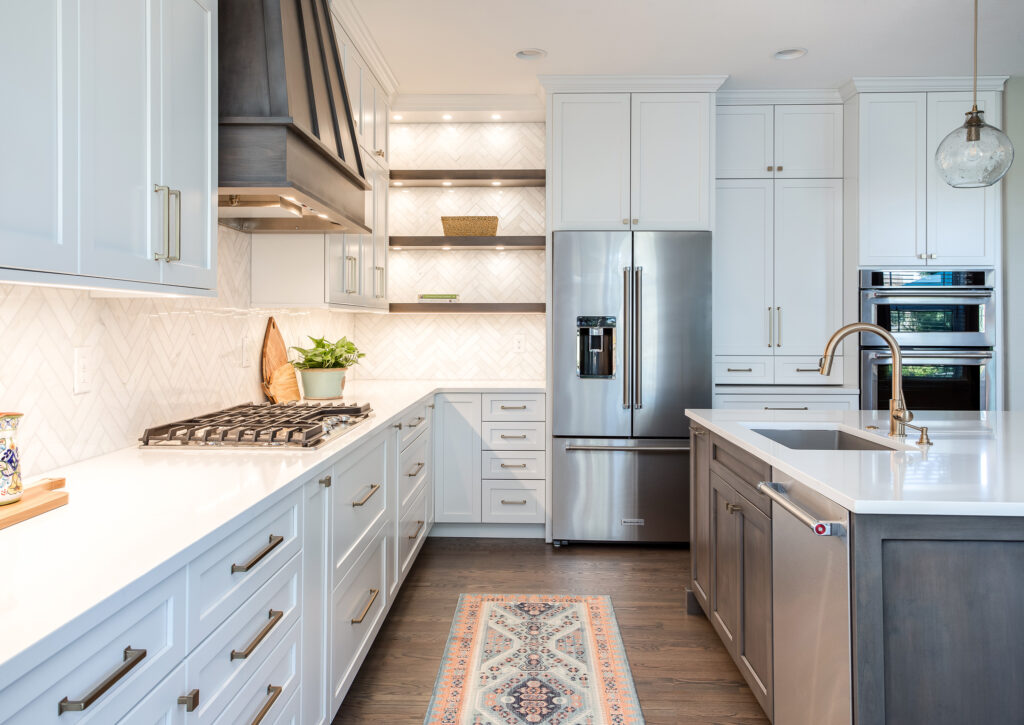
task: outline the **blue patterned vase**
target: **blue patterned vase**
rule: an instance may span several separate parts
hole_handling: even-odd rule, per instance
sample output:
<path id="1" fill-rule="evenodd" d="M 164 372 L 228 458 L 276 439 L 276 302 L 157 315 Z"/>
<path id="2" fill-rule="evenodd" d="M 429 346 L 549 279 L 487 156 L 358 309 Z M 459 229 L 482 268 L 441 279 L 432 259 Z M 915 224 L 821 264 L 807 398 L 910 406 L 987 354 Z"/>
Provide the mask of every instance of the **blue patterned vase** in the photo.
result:
<path id="1" fill-rule="evenodd" d="M 22 414 L 18 413 L 0 413 L 0 505 L 12 503 L 20 499 L 22 494 L 22 484 L 19 454 L 16 443 L 17 431 Z"/>

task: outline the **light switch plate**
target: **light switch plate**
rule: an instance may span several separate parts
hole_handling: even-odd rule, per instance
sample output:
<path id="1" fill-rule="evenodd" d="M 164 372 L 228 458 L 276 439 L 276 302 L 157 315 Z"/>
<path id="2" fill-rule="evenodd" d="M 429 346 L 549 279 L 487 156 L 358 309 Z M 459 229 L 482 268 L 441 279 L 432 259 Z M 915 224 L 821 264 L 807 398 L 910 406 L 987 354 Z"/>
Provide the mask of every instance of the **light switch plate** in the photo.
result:
<path id="1" fill-rule="evenodd" d="M 78 395 L 87 393 L 91 391 L 93 386 L 95 372 L 94 361 L 95 354 L 93 348 L 89 347 L 80 347 L 74 348 L 73 355 L 73 394 Z"/>

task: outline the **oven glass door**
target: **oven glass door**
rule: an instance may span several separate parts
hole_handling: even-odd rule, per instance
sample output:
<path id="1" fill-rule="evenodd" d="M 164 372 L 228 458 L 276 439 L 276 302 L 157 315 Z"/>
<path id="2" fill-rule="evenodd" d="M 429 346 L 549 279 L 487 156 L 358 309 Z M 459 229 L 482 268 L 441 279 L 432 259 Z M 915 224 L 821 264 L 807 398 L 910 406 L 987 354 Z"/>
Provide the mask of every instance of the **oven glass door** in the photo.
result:
<path id="1" fill-rule="evenodd" d="M 952 351 L 922 352 L 906 351 L 902 365 L 904 398 L 910 410 L 952 410 L 975 411 L 994 409 L 990 376 L 992 353 L 987 351 L 977 352 Z M 892 358 L 888 351 L 862 351 L 862 404 L 865 409 L 887 410 L 892 391 Z"/>
<path id="2" fill-rule="evenodd" d="M 862 294 L 861 320 L 876 324 L 892 333 L 902 346 L 989 347 L 994 345 L 995 329 L 991 291 L 964 291 L 944 293 L 932 290 L 918 294 L 906 291 L 865 290 Z M 867 346 L 884 344 L 875 334 L 863 334 L 861 344 Z"/>

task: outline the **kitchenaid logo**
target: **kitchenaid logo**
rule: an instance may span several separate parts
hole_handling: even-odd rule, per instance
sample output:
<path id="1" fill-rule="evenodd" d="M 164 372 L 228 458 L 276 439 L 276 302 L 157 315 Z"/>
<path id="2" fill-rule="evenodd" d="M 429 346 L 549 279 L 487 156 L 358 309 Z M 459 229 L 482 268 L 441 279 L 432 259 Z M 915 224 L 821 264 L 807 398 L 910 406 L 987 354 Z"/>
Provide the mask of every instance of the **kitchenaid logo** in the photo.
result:
<path id="1" fill-rule="evenodd" d="M 645 525 L 645 520 L 640 518 L 630 518 L 626 519 L 621 519 L 620 523 L 624 526 L 641 526 Z"/>

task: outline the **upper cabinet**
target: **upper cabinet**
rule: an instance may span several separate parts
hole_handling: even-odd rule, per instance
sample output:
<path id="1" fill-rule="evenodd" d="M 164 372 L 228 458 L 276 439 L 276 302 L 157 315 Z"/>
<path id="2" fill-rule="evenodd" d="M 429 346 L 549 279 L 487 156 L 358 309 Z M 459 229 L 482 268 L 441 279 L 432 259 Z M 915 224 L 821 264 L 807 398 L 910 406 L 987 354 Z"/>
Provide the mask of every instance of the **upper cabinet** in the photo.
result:
<path id="1" fill-rule="evenodd" d="M 717 109 L 716 174 L 718 178 L 841 178 L 843 174 L 843 107 L 838 105 L 757 105 L 753 106 L 721 106 Z"/>
<path id="2" fill-rule="evenodd" d="M 368 158 L 386 169 L 389 163 L 388 133 L 390 108 L 387 94 L 343 28 L 339 19 L 334 15 L 333 21 L 344 68 L 345 81 L 351 104 L 357 140 L 363 151 L 364 163 Z"/>
<path id="3" fill-rule="evenodd" d="M 70 13 L 61 2 L 50 0 L 24 4 L 7 24 L 11 42 L 1 44 L 0 57 L 8 56 L 5 66 L 25 69 L 12 76 L 15 86 L 8 96 L 22 111 L 0 120 L 0 133 L 19 140 L 0 172 L 0 230 L 1 278 L 207 295 L 216 285 L 215 159 L 217 18 L 216 0 L 115 1 L 76 4 Z"/>
<path id="4" fill-rule="evenodd" d="M 552 145 L 550 153 L 551 223 L 552 230 L 628 229 L 639 230 L 698 230 L 710 228 L 711 164 L 710 153 L 711 93 L 555 93 L 552 97 Z"/>
<path id="5" fill-rule="evenodd" d="M 971 107 L 971 92 L 875 92 L 854 94 L 845 104 L 848 128 L 846 151 L 848 214 L 845 227 L 848 239 L 859 244 L 859 264 L 864 267 L 895 266 L 995 266 L 1000 239 L 1000 186 L 975 189 L 954 189 L 943 182 L 935 169 L 934 154 L 941 140 L 964 119 L 964 112 Z M 1001 119 L 1000 93 L 984 90 L 978 94 L 978 105 L 996 125 Z"/>

